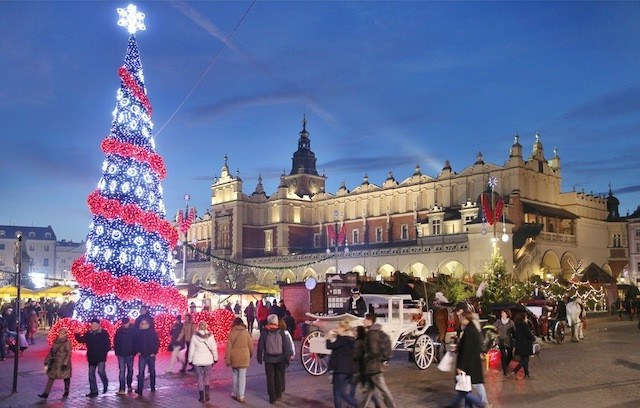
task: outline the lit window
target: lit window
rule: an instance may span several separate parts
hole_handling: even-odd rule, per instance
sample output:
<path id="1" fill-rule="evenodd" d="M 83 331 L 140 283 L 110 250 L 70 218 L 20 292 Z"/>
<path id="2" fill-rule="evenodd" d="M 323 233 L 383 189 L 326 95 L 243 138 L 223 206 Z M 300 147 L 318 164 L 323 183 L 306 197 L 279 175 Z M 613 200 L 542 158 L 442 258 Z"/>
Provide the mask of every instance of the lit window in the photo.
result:
<path id="1" fill-rule="evenodd" d="M 272 252 L 273 250 L 273 231 L 271 230 L 266 230 L 265 232 L 264 230 L 265 236 L 265 241 L 264 248 L 265 252 Z"/>
<path id="2" fill-rule="evenodd" d="M 621 234 L 613 234 L 612 239 L 612 246 L 618 248 L 622 246 L 621 243 Z"/>

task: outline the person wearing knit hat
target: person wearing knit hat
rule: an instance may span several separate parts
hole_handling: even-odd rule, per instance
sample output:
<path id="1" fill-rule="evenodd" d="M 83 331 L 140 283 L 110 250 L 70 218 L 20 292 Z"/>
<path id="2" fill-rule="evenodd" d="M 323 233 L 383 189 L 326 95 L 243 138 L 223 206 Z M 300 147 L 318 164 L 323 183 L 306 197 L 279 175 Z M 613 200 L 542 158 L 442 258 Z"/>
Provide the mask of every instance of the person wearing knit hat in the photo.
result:
<path id="1" fill-rule="evenodd" d="M 257 355 L 257 360 L 260 365 L 264 362 L 269 398 L 269 403 L 274 404 L 280 400 L 284 391 L 285 377 L 285 370 L 290 361 L 293 351 L 291 344 L 285 336 L 284 330 L 279 327 L 277 315 L 272 314 L 267 317 L 267 323 L 262 331 L 258 342 Z"/>

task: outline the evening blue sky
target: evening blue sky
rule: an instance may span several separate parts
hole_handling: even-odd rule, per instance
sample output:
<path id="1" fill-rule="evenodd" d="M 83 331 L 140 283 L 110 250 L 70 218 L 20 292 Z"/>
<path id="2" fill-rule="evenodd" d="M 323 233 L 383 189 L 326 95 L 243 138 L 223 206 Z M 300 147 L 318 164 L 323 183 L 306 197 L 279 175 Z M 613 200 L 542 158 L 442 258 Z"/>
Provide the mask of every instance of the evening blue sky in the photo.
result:
<path id="1" fill-rule="evenodd" d="M 447 159 L 457 173 L 473 163 L 479 150 L 487 163 L 504 164 L 516 132 L 528 158 L 537 130 L 549 160 L 556 145 L 562 160 L 563 191 L 578 190 L 606 194 L 610 182 L 625 214 L 640 205 L 640 69 L 640 2 L 256 2 L 217 61 L 175 115 L 170 119 L 252 3 L 238 2 L 136 2 L 146 17 L 147 30 L 137 35 L 155 126 L 157 152 L 164 157 L 169 174 L 163 183 L 168 216 L 183 206 L 182 196 L 188 192 L 201 214 L 210 204 L 211 184 L 227 153 L 232 173 L 239 169 L 246 194 L 253 191 L 260 173 L 268 195 L 274 192 L 283 168 L 288 174 L 305 111 L 319 172 L 326 171 L 328 192 L 335 193 L 343 179 L 350 190 L 357 186 L 367 172 L 372 183 L 381 184 L 391 170 L 398 181 L 410 176 L 417 163 L 427 175 L 436 177 Z M 116 69 L 123 63 L 128 33 L 117 25 L 116 7 L 126 7 L 127 2 L 1 2 L 0 13 L 0 224 L 52 226 L 59 239 L 84 240 L 91 218 L 85 199 L 99 182 L 104 155 L 98 146 L 109 131 L 119 82 Z"/>

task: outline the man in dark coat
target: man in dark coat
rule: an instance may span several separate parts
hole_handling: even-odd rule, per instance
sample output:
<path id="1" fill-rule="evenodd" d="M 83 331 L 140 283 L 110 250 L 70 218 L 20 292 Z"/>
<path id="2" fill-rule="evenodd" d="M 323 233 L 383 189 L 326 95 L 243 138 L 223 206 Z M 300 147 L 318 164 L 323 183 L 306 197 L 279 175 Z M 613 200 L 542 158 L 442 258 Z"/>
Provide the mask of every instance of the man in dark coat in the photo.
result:
<path id="1" fill-rule="evenodd" d="M 360 317 L 364 317 L 367 312 L 367 306 L 365 300 L 361 297 L 359 289 L 355 287 L 351 289 L 351 295 L 348 300 L 345 307 L 346 308 L 346 312 Z"/>
<path id="2" fill-rule="evenodd" d="M 156 375 L 155 366 L 156 355 L 157 355 L 159 348 L 159 339 L 157 334 L 154 329 L 151 328 L 149 320 L 144 319 L 140 322 L 140 326 L 136 335 L 136 352 L 139 353 L 139 358 L 138 383 L 136 391 L 137 394 L 141 395 L 144 387 L 145 368 L 149 367 L 150 383 L 151 392 L 155 392 Z"/>
<path id="3" fill-rule="evenodd" d="M 290 359 L 293 354 L 291 343 L 286 337 L 283 330 L 279 328 L 277 315 L 272 314 L 267 317 L 268 323 L 260 333 L 257 350 L 257 360 L 260 365 L 264 362 L 267 382 L 267 387 L 270 403 L 275 404 L 282 396 L 284 390 L 285 380 L 285 370 L 289 363 Z M 278 350 L 270 349 L 270 347 L 278 348 Z"/>
<path id="4" fill-rule="evenodd" d="M 140 307 L 140 313 L 138 317 L 136 318 L 135 323 L 135 329 L 139 329 L 141 321 L 143 320 L 147 320 L 149 324 L 151 329 L 155 329 L 154 321 L 153 317 L 149 314 L 149 309 L 144 305 Z"/>
<path id="5" fill-rule="evenodd" d="M 4 317 L 5 318 L 7 334 L 11 337 L 12 337 L 16 338 L 17 334 L 17 314 L 15 314 L 13 308 L 10 307 L 6 309 Z"/>
<path id="6" fill-rule="evenodd" d="M 484 386 L 483 369 L 480 356 L 482 352 L 482 343 L 480 331 L 480 326 L 475 315 L 468 311 L 463 311 L 459 316 L 460 323 L 463 329 L 457 348 L 456 374 L 464 373 L 470 376 L 473 389 L 478 392 L 478 397 L 470 392 L 458 391 L 452 402 L 446 408 L 458 407 L 463 398 L 467 406 L 473 405 L 482 407 L 488 404 Z"/>
<path id="7" fill-rule="evenodd" d="M 383 353 L 381 341 L 381 326 L 376 323 L 376 318 L 375 314 L 366 314 L 363 324 L 367 331 L 364 343 L 364 352 L 363 363 L 364 365 L 363 374 L 369 377 L 369 385 L 365 392 L 361 406 L 366 407 L 375 393 L 376 389 L 382 394 L 386 407 L 391 408 L 395 408 L 395 401 L 386 383 L 382 372 L 383 362 Z"/>
<path id="8" fill-rule="evenodd" d="M 87 352 L 87 358 L 89 365 L 88 378 L 89 376 L 90 393 L 85 396 L 92 398 L 98 397 L 98 392 L 96 374 L 96 368 L 101 379 L 103 386 L 103 393 L 106 393 L 108 389 L 108 380 L 105 369 L 107 354 L 111 347 L 110 340 L 107 332 L 102 330 L 99 319 L 91 319 L 91 330 L 83 335 L 78 332 L 75 333 L 75 337 L 78 342 L 86 344 Z"/>
<path id="9" fill-rule="evenodd" d="M 279 319 L 283 319 L 286 313 L 284 308 L 278 304 L 278 302 L 274 300 L 273 304 L 269 309 L 269 314 L 275 314 Z"/>
<path id="10" fill-rule="evenodd" d="M 136 330 L 132 326 L 129 318 L 127 317 L 121 319 L 122 325 L 116 332 L 114 339 L 114 351 L 118 359 L 119 373 L 119 388 L 118 395 L 125 395 L 125 383 L 130 393 L 132 391 L 133 369 L 133 365 L 135 353 L 135 348 Z"/>

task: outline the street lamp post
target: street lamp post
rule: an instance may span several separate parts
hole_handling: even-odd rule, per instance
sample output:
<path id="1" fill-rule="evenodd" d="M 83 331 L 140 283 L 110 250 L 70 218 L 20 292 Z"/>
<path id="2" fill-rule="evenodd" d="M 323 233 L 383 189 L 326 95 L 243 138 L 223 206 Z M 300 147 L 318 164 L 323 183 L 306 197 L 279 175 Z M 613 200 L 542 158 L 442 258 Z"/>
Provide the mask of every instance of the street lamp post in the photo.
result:
<path id="1" fill-rule="evenodd" d="M 496 207 L 495 191 L 498 181 L 496 177 L 492 176 L 489 179 L 488 184 L 491 189 L 491 204 L 490 209 L 482 208 L 485 213 L 490 210 L 491 214 L 490 218 L 485 214 L 485 219 L 489 220 L 493 227 L 493 235 L 491 239 L 493 250 L 494 252 L 498 250 L 497 246 L 498 242 L 497 227 L 498 220 L 502 215 L 502 233 L 501 240 L 506 243 L 509 238 L 506 233 L 505 218 L 502 199 L 499 200 L 499 208 Z"/>
<path id="2" fill-rule="evenodd" d="M 337 210 L 333 212 L 334 220 L 334 240 L 335 246 L 334 250 L 335 262 L 335 266 L 336 274 L 339 274 L 340 272 L 338 268 L 338 257 L 339 253 L 340 235 L 338 228 L 338 222 L 340 214 Z M 349 250 L 348 245 L 345 237 L 345 243 L 344 254 L 348 254 Z M 331 250 L 327 247 L 326 254 L 330 254 Z"/>
<path id="3" fill-rule="evenodd" d="M 18 362 L 19 358 L 20 342 L 20 318 L 21 314 L 20 309 L 21 287 L 22 257 L 22 236 L 18 236 L 17 240 L 14 245 L 14 261 L 16 265 L 16 272 L 15 277 L 17 291 L 17 295 L 15 307 L 16 319 L 16 325 L 15 329 L 16 333 L 16 347 L 14 353 L 14 365 L 13 376 L 12 393 L 17 393 Z"/>
<path id="4" fill-rule="evenodd" d="M 185 282 L 187 277 L 186 272 L 186 253 L 187 241 L 188 227 L 184 229 L 184 225 L 180 225 L 180 228 L 184 234 L 184 238 L 182 248 L 183 261 L 182 268 L 182 276 L 180 281 Z M 189 207 L 188 203 L 190 199 L 190 195 L 185 193 L 184 197 L 185 203 L 185 208 L 183 217 L 183 220 L 187 220 L 189 216 Z"/>

